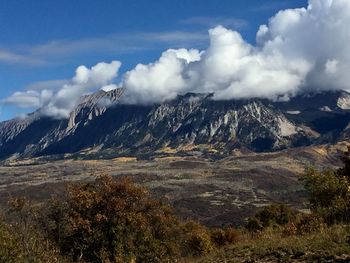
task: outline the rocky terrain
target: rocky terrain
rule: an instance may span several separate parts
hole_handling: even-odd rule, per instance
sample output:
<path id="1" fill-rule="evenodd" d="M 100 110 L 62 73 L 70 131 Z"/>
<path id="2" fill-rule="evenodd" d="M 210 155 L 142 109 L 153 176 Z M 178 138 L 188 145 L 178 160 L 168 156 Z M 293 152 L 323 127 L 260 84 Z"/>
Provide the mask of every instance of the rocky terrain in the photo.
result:
<path id="1" fill-rule="evenodd" d="M 135 156 L 142 159 L 149 158 L 156 152 L 188 154 L 189 149 L 200 154 L 215 154 L 221 157 L 229 155 L 236 149 L 257 152 L 275 151 L 293 147 L 331 143 L 346 139 L 350 131 L 350 94 L 342 91 L 302 95 L 297 96 L 288 101 L 276 102 L 261 99 L 214 101 L 211 94 L 187 94 L 170 101 L 157 105 L 126 105 L 118 102 L 123 93 L 121 89 L 108 92 L 102 91 L 83 97 L 80 103 L 71 113 L 69 119 L 52 119 L 41 114 L 40 109 L 24 118 L 7 121 L 0 124 L 0 159 L 30 158 L 40 156 L 47 156 L 71 154 L 81 154 L 95 158 L 112 158 L 120 156 Z"/>

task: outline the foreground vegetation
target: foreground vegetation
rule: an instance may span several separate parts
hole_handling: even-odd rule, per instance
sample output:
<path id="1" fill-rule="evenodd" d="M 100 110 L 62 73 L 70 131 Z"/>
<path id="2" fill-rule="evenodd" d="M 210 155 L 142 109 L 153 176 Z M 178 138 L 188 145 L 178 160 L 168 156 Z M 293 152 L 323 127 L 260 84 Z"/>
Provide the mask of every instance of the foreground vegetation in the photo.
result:
<path id="1" fill-rule="evenodd" d="M 135 185 L 127 178 L 117 181 L 109 176 L 99 176 L 94 182 L 69 185 L 67 195 L 54 198 L 40 205 L 31 205 L 24 197 L 10 200 L 8 210 L 4 212 L 0 221 L 0 262 L 149 262 L 315 262 L 350 262 L 350 157 L 348 152 L 343 158 L 344 167 L 335 171 L 318 171 L 309 168 L 301 178 L 309 195 L 310 213 L 305 214 L 283 205 L 272 205 L 264 208 L 253 217 L 248 219 L 246 225 L 240 229 L 226 228 L 210 229 L 197 222 L 180 220 L 173 213 L 171 207 L 153 199 L 146 189 Z"/>
<path id="2" fill-rule="evenodd" d="M 281 229 L 273 229 L 266 230 L 258 234 L 252 236 L 248 234 L 243 235 L 241 241 L 233 245 L 227 246 L 224 248 L 199 259 L 195 259 L 186 262 L 197 263 L 211 262 L 215 263 L 244 262 L 345 262 L 350 262 L 350 247 L 349 240 L 350 230 L 349 226 L 343 225 L 336 225 L 323 228 L 325 229 L 301 235 L 292 235 L 284 233 Z"/>

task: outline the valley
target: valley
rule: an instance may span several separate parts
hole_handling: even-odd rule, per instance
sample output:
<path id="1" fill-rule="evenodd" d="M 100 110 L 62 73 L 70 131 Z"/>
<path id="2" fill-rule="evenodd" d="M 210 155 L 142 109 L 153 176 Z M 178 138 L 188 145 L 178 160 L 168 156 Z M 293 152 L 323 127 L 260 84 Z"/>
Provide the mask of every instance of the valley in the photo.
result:
<path id="1" fill-rule="evenodd" d="M 0 202 L 4 205 L 10 196 L 26 196 L 38 204 L 54 195 L 64 195 L 66 183 L 89 181 L 104 173 L 116 177 L 128 176 L 151 191 L 154 196 L 173 206 L 176 214 L 185 219 L 196 219 L 209 226 L 243 225 L 247 217 L 253 215 L 259 208 L 272 203 L 286 203 L 300 210 L 307 209 L 306 196 L 298 177 L 308 167 L 313 166 L 320 169 L 338 167 L 340 154 L 345 151 L 350 129 L 350 93 L 345 91 L 312 93 L 295 96 L 288 101 L 272 101 L 258 98 L 222 101 L 213 100 L 213 94 L 201 94 L 189 93 L 159 104 L 151 105 L 130 105 L 119 102 L 123 97 L 123 89 L 116 89 L 106 92 L 102 90 L 82 97 L 67 119 L 49 118 L 40 109 L 22 118 L 18 118 L 0 123 Z"/>
<path id="2" fill-rule="evenodd" d="M 321 169 L 338 167 L 339 163 L 339 155 L 346 150 L 347 142 L 341 142 L 335 145 L 324 145 L 294 148 L 272 153 L 244 153 L 237 151 L 232 155 L 219 159 L 208 156 L 191 155 L 184 156 L 166 151 L 147 160 L 143 160 L 132 157 L 121 157 L 110 159 L 66 159 L 49 161 L 44 158 L 35 158 L 20 160 L 5 161 L 0 168 L 0 199 L 3 206 L 9 197 L 20 196 L 28 196 L 35 204 L 56 195 L 62 196 L 67 182 L 80 182 L 92 180 L 97 176 L 103 174 L 108 174 L 116 177 L 129 176 L 137 183 L 148 188 L 154 196 L 174 206 L 176 214 L 183 218 L 197 219 L 209 226 L 217 226 L 230 225 L 239 226 L 245 223 L 245 218 L 254 214 L 258 208 L 273 203 L 286 203 L 301 210 L 307 209 L 307 203 L 305 194 L 298 177 L 307 167 L 312 166 Z"/>

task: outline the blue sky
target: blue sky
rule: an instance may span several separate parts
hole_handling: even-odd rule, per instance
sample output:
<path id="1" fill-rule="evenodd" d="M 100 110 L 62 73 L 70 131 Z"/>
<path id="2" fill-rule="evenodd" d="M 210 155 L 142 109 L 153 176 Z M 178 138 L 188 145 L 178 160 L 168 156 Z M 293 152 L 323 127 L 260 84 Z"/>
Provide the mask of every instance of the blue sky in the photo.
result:
<path id="1" fill-rule="evenodd" d="M 169 48 L 192 48 L 205 49 L 208 44 L 207 29 L 220 24 L 228 28 L 239 31 L 248 42 L 254 43 L 259 25 L 267 23 L 269 18 L 282 9 L 307 6 L 306 0 L 201 0 L 102 0 L 98 1 L 94 0 L 37 0 L 33 1 L 23 0 L 14 0 L 8 1 L 2 0 L 0 4 L 0 101 L 17 91 L 59 85 L 66 79 L 70 79 L 74 74 L 74 70 L 80 65 L 92 66 L 101 61 L 109 62 L 113 60 L 119 60 L 123 62 L 121 73 L 131 69 L 138 63 L 148 63 L 157 59 L 161 52 Z M 23 109 L 8 105 L 1 105 L 0 121 L 8 119 L 35 109 Z"/>

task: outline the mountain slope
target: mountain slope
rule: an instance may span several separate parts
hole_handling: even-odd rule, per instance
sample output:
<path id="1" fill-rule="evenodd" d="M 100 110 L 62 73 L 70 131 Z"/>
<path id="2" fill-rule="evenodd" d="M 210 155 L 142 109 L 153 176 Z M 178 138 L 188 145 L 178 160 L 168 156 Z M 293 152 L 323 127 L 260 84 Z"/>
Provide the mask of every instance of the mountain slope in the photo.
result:
<path id="1" fill-rule="evenodd" d="M 316 94 L 298 96 L 287 102 L 273 102 L 259 99 L 220 101 L 213 100 L 211 94 L 187 94 L 170 101 L 157 105 L 149 106 L 120 104 L 119 100 L 124 92 L 119 89 L 108 92 L 100 91 L 82 98 L 79 104 L 71 113 L 69 119 L 58 120 L 42 116 L 40 110 L 22 119 L 17 119 L 0 123 L 0 159 L 72 153 L 88 149 L 96 149 L 101 150 L 112 149 L 116 155 L 130 154 L 137 155 L 152 153 L 167 148 L 175 149 L 192 145 L 203 145 L 217 150 L 225 154 L 236 148 L 247 148 L 256 152 L 277 150 L 290 147 L 306 145 L 313 143 L 333 142 L 340 138 L 344 139 L 349 135 L 349 129 L 350 115 L 348 110 L 350 105 L 350 94 L 343 92 L 327 92 Z"/>

